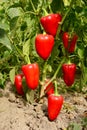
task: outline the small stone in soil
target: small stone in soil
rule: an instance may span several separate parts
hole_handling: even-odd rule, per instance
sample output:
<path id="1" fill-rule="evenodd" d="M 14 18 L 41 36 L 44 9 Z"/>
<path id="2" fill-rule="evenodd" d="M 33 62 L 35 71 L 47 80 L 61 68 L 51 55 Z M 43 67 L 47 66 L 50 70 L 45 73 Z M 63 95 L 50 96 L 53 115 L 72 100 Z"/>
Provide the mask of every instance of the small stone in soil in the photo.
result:
<path id="1" fill-rule="evenodd" d="M 9 99 L 7 99 L 11 102 L 15 102 L 16 98 L 14 94 L 12 93 L 9 94 Z"/>

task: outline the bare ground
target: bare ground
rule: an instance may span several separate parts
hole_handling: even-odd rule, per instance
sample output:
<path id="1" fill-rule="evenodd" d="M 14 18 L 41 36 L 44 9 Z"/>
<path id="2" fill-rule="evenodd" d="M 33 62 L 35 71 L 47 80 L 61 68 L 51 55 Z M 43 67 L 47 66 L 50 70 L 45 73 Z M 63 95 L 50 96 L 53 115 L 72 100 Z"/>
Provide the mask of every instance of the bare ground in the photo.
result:
<path id="1" fill-rule="evenodd" d="M 50 121 L 48 120 L 47 111 L 47 98 L 45 98 L 45 102 L 43 104 L 33 103 L 32 105 L 26 102 L 24 98 L 15 94 L 12 88 L 11 83 L 8 82 L 5 88 L 5 90 L 0 89 L 0 130 L 87 130 L 87 94 L 75 93 L 77 92 L 71 93 L 66 93 L 62 94 L 64 98 L 64 103 L 61 111 L 59 115 L 55 121 Z"/>

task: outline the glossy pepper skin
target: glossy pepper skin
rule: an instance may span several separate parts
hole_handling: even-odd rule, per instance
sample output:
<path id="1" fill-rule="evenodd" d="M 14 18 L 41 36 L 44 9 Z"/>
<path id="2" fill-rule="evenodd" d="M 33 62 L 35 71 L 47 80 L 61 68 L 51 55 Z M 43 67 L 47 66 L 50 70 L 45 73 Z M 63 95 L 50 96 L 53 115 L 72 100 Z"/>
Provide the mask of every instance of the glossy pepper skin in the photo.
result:
<path id="1" fill-rule="evenodd" d="M 49 95 L 48 100 L 48 116 L 49 120 L 53 121 L 54 120 L 56 119 L 59 114 L 62 107 L 63 101 L 63 97 L 61 95 L 57 96 L 54 95 L 54 94 L 50 94 L 52 95 Z"/>
<path id="2" fill-rule="evenodd" d="M 70 53 L 73 53 L 75 49 L 76 44 L 78 37 L 75 33 L 70 41 L 70 38 L 68 32 L 64 32 L 62 38 L 65 49 Z"/>
<path id="3" fill-rule="evenodd" d="M 14 84 L 16 88 L 16 90 L 19 95 L 24 95 L 23 89 L 22 80 L 24 76 L 23 74 L 19 74 L 15 76 L 15 79 Z"/>
<path id="4" fill-rule="evenodd" d="M 40 73 L 38 64 L 36 63 L 32 63 L 34 64 L 30 64 L 24 65 L 22 66 L 22 70 L 24 74 L 26 82 L 29 88 L 33 90 L 37 88 L 39 83 L 39 73 Z"/>
<path id="5" fill-rule="evenodd" d="M 70 86 L 74 83 L 76 70 L 76 65 L 74 63 L 70 63 L 70 64 L 65 63 L 62 65 L 63 77 L 64 81 L 68 87 L 69 86 Z"/>
<path id="6" fill-rule="evenodd" d="M 78 36 L 75 34 L 71 40 L 69 49 L 69 53 L 73 53 L 75 49 L 76 41 L 77 43 Z"/>
<path id="7" fill-rule="evenodd" d="M 69 50 L 68 49 L 68 45 L 69 39 L 69 34 L 66 32 L 64 32 L 62 38 L 65 49 Z"/>
<path id="8" fill-rule="evenodd" d="M 35 46 L 37 54 L 44 60 L 47 60 L 49 57 L 51 53 L 54 46 L 54 37 L 52 35 L 44 34 L 38 34 L 36 37 L 35 42 Z"/>
<path id="9" fill-rule="evenodd" d="M 47 33 L 53 35 L 55 38 L 55 34 L 56 35 L 59 24 L 61 22 L 62 18 L 63 17 L 59 14 L 49 14 L 49 15 L 41 17 L 40 22 L 46 32 Z"/>
<path id="10" fill-rule="evenodd" d="M 54 94 L 54 84 L 52 82 L 44 89 L 46 90 L 44 90 L 48 98 L 49 95 Z M 46 83 L 48 82 L 47 80 Z"/>

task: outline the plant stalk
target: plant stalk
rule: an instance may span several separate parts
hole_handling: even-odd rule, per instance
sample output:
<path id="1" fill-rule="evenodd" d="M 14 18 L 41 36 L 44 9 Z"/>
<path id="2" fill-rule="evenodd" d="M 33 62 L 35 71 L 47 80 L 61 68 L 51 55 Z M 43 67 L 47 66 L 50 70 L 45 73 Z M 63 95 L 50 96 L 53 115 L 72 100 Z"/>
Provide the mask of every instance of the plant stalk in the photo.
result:
<path id="1" fill-rule="evenodd" d="M 36 12 L 36 10 L 34 5 L 32 1 L 33 0 L 30 0 L 30 2 L 32 6 L 34 12 Z"/>
<path id="2" fill-rule="evenodd" d="M 47 82 L 45 86 L 42 87 L 45 88 L 51 83 L 51 82 L 55 80 L 58 73 L 60 69 L 66 58 L 64 57 L 58 67 L 55 73 L 51 79 Z M 45 96 L 45 92 L 43 95 L 42 93 L 39 100 L 43 98 Z M 51 88 L 50 86 L 49 90 Z M 58 94 L 57 93 L 57 95 L 58 95 Z"/>
<path id="3" fill-rule="evenodd" d="M 47 62 L 46 60 L 44 64 L 43 71 L 42 81 L 44 84 L 44 82 L 46 78 L 46 74 L 47 66 Z M 42 97 L 44 94 L 44 88 L 45 88 L 43 84 L 41 85 L 40 97 Z"/>
<path id="4" fill-rule="evenodd" d="M 57 85 L 57 81 L 54 82 L 55 86 L 54 84 L 55 88 L 55 94 L 54 92 L 55 96 L 58 96 L 58 92 Z"/>

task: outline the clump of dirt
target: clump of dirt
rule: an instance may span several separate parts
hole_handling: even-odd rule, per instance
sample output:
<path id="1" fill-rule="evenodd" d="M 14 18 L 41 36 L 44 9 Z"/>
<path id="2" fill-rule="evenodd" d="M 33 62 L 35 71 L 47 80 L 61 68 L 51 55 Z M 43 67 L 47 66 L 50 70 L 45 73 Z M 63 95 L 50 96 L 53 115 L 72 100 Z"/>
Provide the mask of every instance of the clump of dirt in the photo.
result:
<path id="1" fill-rule="evenodd" d="M 64 98 L 64 103 L 61 111 L 59 115 L 55 121 L 49 121 L 48 117 L 47 108 L 47 98 L 45 98 L 45 100 L 43 104 L 37 103 L 30 104 L 25 101 L 26 100 L 22 98 L 24 97 L 19 96 L 16 94 L 15 94 L 13 90 L 10 82 L 8 82 L 4 90 L 0 89 L 0 130 L 63 130 L 69 128 L 70 124 L 79 124 L 79 130 L 86 130 L 87 128 L 87 124 L 83 125 L 82 122 L 83 119 L 87 119 L 87 95 L 79 93 L 66 93 L 62 94 Z"/>

